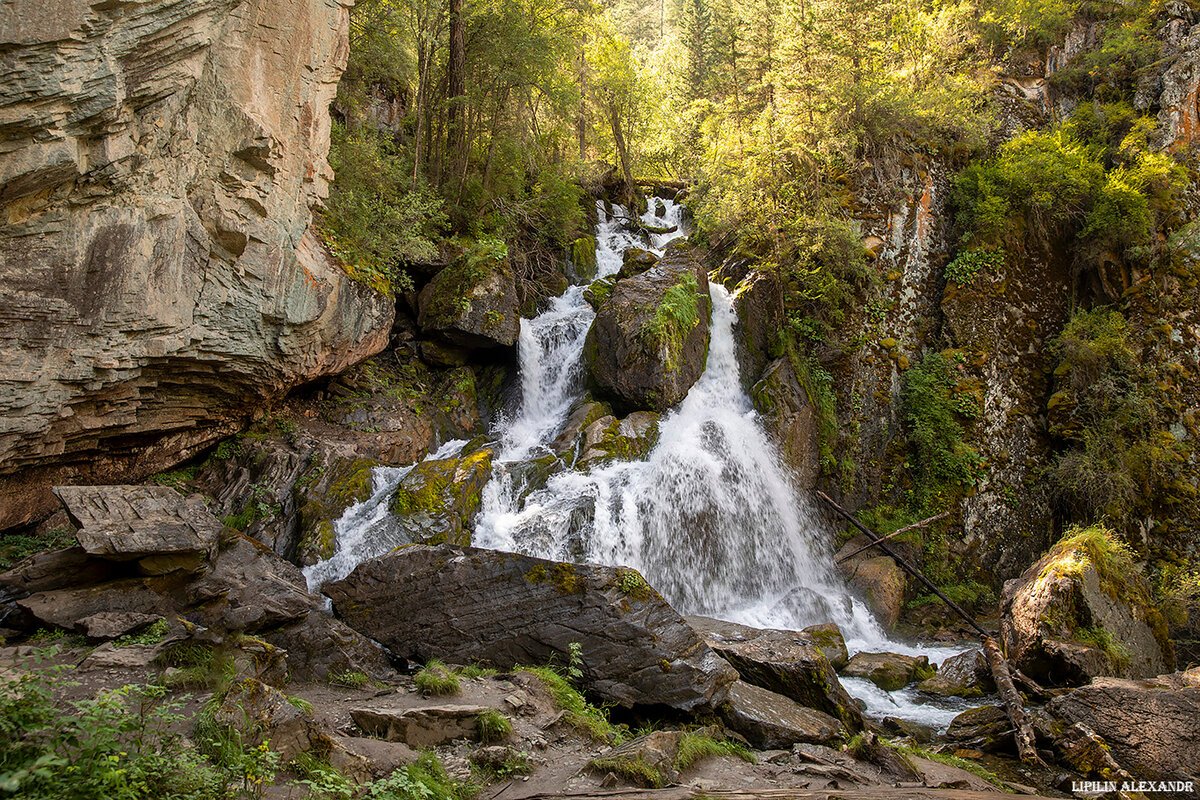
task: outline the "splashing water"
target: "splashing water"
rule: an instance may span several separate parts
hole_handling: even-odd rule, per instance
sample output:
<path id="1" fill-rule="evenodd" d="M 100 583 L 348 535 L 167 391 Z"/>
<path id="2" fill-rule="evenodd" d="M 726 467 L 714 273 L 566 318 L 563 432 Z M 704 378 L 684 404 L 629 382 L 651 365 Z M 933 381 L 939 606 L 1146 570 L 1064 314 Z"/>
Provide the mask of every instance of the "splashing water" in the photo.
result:
<path id="1" fill-rule="evenodd" d="M 400 534 L 388 507 L 390 498 L 400 481 L 415 467 L 416 463 L 400 467 L 376 467 L 372 473 L 372 492 L 369 498 L 348 508 L 334 524 L 336 551 L 331 558 L 306 567 L 303 571 L 310 591 L 317 591 L 323 584 L 347 577 L 359 563 L 387 552 L 396 546 L 406 541 Z M 445 443 L 436 451 L 426 456 L 425 461 L 447 458 L 458 453 L 467 440 L 453 440 Z"/>

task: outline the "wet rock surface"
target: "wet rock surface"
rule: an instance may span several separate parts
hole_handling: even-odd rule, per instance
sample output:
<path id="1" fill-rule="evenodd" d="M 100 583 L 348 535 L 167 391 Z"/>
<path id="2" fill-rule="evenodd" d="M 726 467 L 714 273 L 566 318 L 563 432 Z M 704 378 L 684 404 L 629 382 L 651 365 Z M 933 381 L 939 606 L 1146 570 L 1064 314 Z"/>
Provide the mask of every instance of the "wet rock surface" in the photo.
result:
<path id="1" fill-rule="evenodd" d="M 743 736 L 755 747 L 761 749 L 789 748 L 798 743 L 827 744 L 836 742 L 846 734 L 846 728 L 839 720 L 821 711 L 803 706 L 792 699 L 744 681 L 736 681 L 731 688 L 728 698 L 721 708 L 721 717 L 730 728 Z"/>
<path id="2" fill-rule="evenodd" d="M 867 679 L 885 691 L 894 691 L 916 681 L 932 677 L 934 670 L 926 656 L 910 656 L 892 653 L 864 653 L 852 655 L 842 672 L 843 675 Z"/>
<path id="3" fill-rule="evenodd" d="M 586 685 L 598 696 L 623 705 L 662 705 L 686 710 L 719 705 L 736 674 L 633 570 L 553 562 L 515 554 L 442 545 L 437 547 L 412 546 L 362 564 L 347 578 L 324 587 L 339 618 L 398 654 L 422 660 L 478 661 L 504 668 L 567 659 L 572 642 L 580 646 Z"/>
<path id="4" fill-rule="evenodd" d="M 862 729 L 863 723 L 861 712 L 842 686 L 822 649 L 811 635 L 804 632 L 765 630 L 702 617 L 688 617 L 688 623 L 702 635 L 709 646 L 732 665 L 744 681 L 791 699 L 805 707 L 821 711 L 841 721 L 851 731 Z"/>
<path id="5" fill-rule="evenodd" d="M 618 281 L 601 304 L 585 342 L 584 357 L 591 376 L 598 389 L 624 409 L 665 411 L 680 401 L 702 373 L 706 362 L 711 308 L 706 269 L 689 245 L 676 243 L 669 246 L 663 258 L 645 273 Z"/>

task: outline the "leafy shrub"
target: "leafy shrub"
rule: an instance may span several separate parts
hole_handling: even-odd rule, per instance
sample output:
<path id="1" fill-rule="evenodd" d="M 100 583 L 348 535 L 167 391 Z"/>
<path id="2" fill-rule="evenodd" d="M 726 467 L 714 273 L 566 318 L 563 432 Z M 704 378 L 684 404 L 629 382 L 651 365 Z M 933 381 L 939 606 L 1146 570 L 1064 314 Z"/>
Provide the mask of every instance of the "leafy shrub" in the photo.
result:
<path id="1" fill-rule="evenodd" d="M 512 733 L 512 725 L 509 719 L 501 713 L 493 709 L 488 709 L 478 716 L 476 722 L 477 733 L 481 742 L 485 744 L 492 744 L 506 739 Z"/>
<path id="2" fill-rule="evenodd" d="M 920 498 L 931 499 L 948 494 L 956 494 L 974 485 L 982 475 L 983 465 L 981 455 L 964 441 L 965 433 L 956 404 L 954 368 L 950 359 L 938 352 L 926 356 L 918 365 L 906 372 L 901 394 L 904 418 L 908 426 L 909 440 L 914 450 L 915 494 Z"/>
<path id="3" fill-rule="evenodd" d="M 373 782 L 367 787 L 363 797 L 367 800 L 468 800 L 474 794 L 469 787 L 451 779 L 435 754 L 425 753 L 420 756 L 417 761 L 393 772 L 390 776 Z"/>
<path id="4" fill-rule="evenodd" d="M 89 699 L 62 702 L 57 696 L 67 685 L 63 668 L 38 668 L 0 679 L 0 793 L 29 800 L 95 800 L 149 798 L 168 800 L 216 800 L 224 796 L 222 776 L 185 742 L 176 730 L 181 704 L 167 700 L 162 686 L 129 685 L 101 692 Z"/>
<path id="5" fill-rule="evenodd" d="M 355 671 L 354 670 L 338 673 L 331 673 L 328 680 L 331 685 L 338 686 L 345 688 L 361 689 L 367 686 L 370 682 L 370 677 L 366 674 L 360 671 Z"/>
<path id="6" fill-rule="evenodd" d="M 992 273 L 997 272 L 1004 266 L 1005 258 L 1003 249 L 994 250 L 988 249 L 968 249 L 961 252 L 945 267 L 944 272 L 946 279 L 960 286 L 970 285 L 980 273 Z"/>

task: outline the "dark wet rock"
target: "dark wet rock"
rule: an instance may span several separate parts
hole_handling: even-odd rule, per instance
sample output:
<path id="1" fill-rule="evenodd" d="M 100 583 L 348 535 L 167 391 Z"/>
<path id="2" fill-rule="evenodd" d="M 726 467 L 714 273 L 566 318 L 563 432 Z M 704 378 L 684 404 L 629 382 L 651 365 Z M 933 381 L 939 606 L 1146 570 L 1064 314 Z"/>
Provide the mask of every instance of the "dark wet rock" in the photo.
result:
<path id="1" fill-rule="evenodd" d="M 482 448 L 455 457 L 423 461 L 415 465 L 399 483 L 390 502 L 390 507 L 409 542 L 425 544 L 452 544 L 469 545 L 473 522 L 482 505 L 482 491 L 492 474 L 492 449 Z"/>
<path id="2" fill-rule="evenodd" d="M 688 623 L 702 635 L 709 646 L 736 669 L 743 681 L 785 696 L 806 707 L 818 710 L 839 719 L 851 730 L 860 730 L 863 725 L 862 713 L 842 686 L 822 649 L 811 636 L 803 632 L 755 629 L 747 626 L 701 617 L 688 617 Z"/>
<path id="3" fill-rule="evenodd" d="M 35 554 L 19 562 L 6 572 L 0 574 L 0 586 L 9 592 L 22 595 L 45 591 L 99 583 L 114 577 L 118 568 L 114 563 L 88 555 L 80 546 Z"/>
<path id="4" fill-rule="evenodd" d="M 773 355 L 778 356 L 779 332 L 785 323 L 780 296 L 781 289 L 775 272 L 754 272 L 742 257 L 729 257 L 718 270 L 721 281 L 735 294 L 734 305 L 738 317 L 735 330 L 738 346 L 737 352 L 744 388 L 749 390 L 762 379 Z"/>
<path id="5" fill-rule="evenodd" d="M 931 677 L 934 671 L 926 656 L 912 656 L 890 653 L 857 653 L 851 658 L 842 672 L 844 676 L 865 678 L 886 691 L 895 691 L 913 682 Z"/>
<path id="6" fill-rule="evenodd" d="M 1001 606 L 1001 632 L 1008 657 L 1013 666 L 1041 683 L 1054 686 L 1079 685 L 1096 676 L 1148 677 L 1167 672 L 1174 662 L 1173 654 L 1161 613 L 1151 604 L 1149 587 L 1130 560 L 1124 558 L 1121 569 L 1102 574 L 1093 563 L 1097 554 L 1088 551 L 1093 545 L 1086 540 L 1069 539 L 1059 543 L 1018 578 L 1005 583 Z"/>
<path id="7" fill-rule="evenodd" d="M 779 446 L 780 454 L 794 476 L 798 485 L 805 488 L 813 488 L 820 468 L 820 446 L 817 413 L 790 360 L 782 358 L 770 362 L 762 372 L 761 379 L 751 387 L 751 396 L 755 406 L 762 416 L 763 424 Z"/>
<path id="8" fill-rule="evenodd" d="M 201 497 L 194 495 L 185 498 L 172 488 L 160 486 L 58 486 L 54 491 L 64 505 L 73 523 L 77 526 L 76 537 L 82 549 L 89 554 L 116 560 L 135 560 L 145 557 L 163 556 L 190 557 L 198 567 L 215 548 L 222 525 L 207 509 Z"/>
<path id="9" fill-rule="evenodd" d="M 969 709 L 956 716 L 946 731 L 945 737 L 961 746 L 993 753 L 1015 751 L 1015 742 L 1012 732 L 1012 725 L 1004 709 L 995 705 L 987 705 Z"/>
<path id="10" fill-rule="evenodd" d="M 1058 739 L 1068 738 L 1072 727 L 1089 739 L 1095 737 L 1122 768 L 1140 780 L 1200 780 L 1200 667 L 1186 671 L 1143 680 L 1132 680 L 1103 677 L 1052 699 L 1045 708 L 1046 715 L 1054 722 L 1050 727 Z"/>
<path id="11" fill-rule="evenodd" d="M 442 545 L 437 547 L 411 546 L 359 565 L 349 577 L 324 587 L 338 615 L 357 630 L 382 643 L 397 655 L 423 662 L 435 657 L 454 663 L 487 662 L 501 668 L 566 660 L 572 642 L 581 645 L 585 685 L 599 698 L 624 705 L 663 705 L 685 710 L 719 705 L 736 674 L 634 570 L 548 561 L 510 553 Z"/>
<path id="12" fill-rule="evenodd" d="M 584 358 L 596 387 L 625 409 L 663 411 L 677 404 L 701 375 L 707 359 L 711 305 L 704 265 L 687 244 L 672 244 L 660 262 L 643 274 L 618 281 L 607 300 L 602 303 L 585 341 Z"/>
<path id="13" fill-rule="evenodd" d="M 935 737 L 937 732 L 934 728 L 911 720 L 888 716 L 883 718 L 882 725 L 884 731 L 892 735 L 909 738 L 919 743 L 931 742 Z"/>
<path id="14" fill-rule="evenodd" d="M 846 729 L 839 720 L 821 711 L 801 705 L 790 698 L 744 681 L 736 681 L 730 689 L 728 698 L 720 710 L 721 716 L 728 727 L 745 737 L 754 747 L 761 749 L 789 748 L 798 743 L 828 744 L 838 740 L 845 734 Z"/>
<path id="15" fill-rule="evenodd" d="M 595 236 L 587 235 L 573 241 L 570 247 L 570 271 L 573 278 L 580 283 L 594 280 L 596 276 L 598 267 L 596 254 L 597 242 Z"/>
<path id="16" fill-rule="evenodd" d="M 434 366 L 461 366 L 467 364 L 470 360 L 471 352 L 469 348 L 460 347 L 435 340 L 426 340 L 419 343 L 420 358 L 427 363 Z"/>
<path id="17" fill-rule="evenodd" d="M 88 637 L 92 639 L 114 639 L 133 632 L 154 623 L 163 618 L 157 615 L 134 612 L 108 611 L 101 611 L 79 620 L 77 624 L 79 629 Z"/>
<path id="18" fill-rule="evenodd" d="M 300 621 L 260 634 L 262 639 L 286 653 L 288 670 L 293 679 L 326 683 L 331 675 L 360 672 L 376 679 L 383 679 L 393 675 L 394 671 L 386 654 L 379 645 L 323 611 L 312 610 Z"/>
<path id="19" fill-rule="evenodd" d="M 917 688 L 923 692 L 940 696 L 977 697 L 994 692 L 996 688 L 989 667 L 981 649 L 974 649 L 946 659 L 939 667 L 935 675 L 920 682 Z"/>
<path id="20" fill-rule="evenodd" d="M 84 632 L 80 627 L 82 621 L 102 612 L 142 614 L 160 616 L 168 616 L 174 613 L 177 607 L 170 595 L 173 585 L 159 578 L 132 578 L 112 581 L 90 586 L 38 592 L 17 602 L 42 624 Z"/>
<path id="21" fill-rule="evenodd" d="M 437 334 L 450 343 L 469 348 L 512 347 L 519 336 L 520 314 L 516 283 L 511 269 L 506 260 L 496 260 L 486 257 L 467 255 L 439 272 L 420 293 L 418 304 L 418 323 L 423 331 Z"/>
<path id="22" fill-rule="evenodd" d="M 844 668 L 850 658 L 843 634 L 838 626 L 834 623 L 825 623 L 806 627 L 801 632 L 807 635 L 826 657 L 835 671 Z"/>
<path id="23" fill-rule="evenodd" d="M 581 443 L 581 438 L 585 430 L 596 421 L 603 417 L 612 415 L 612 409 L 609 404 L 592 400 L 586 400 L 573 410 L 554 441 L 551 445 L 551 449 L 558 455 L 570 455 L 570 460 L 574 460 L 577 451 Z"/>
<path id="24" fill-rule="evenodd" d="M 231 536 L 222 546 L 210 569 L 187 586 L 183 594 L 188 606 L 197 607 L 193 613 L 211 627 L 229 630 L 259 631 L 303 619 L 313 610 L 320 606 L 320 599 L 309 592 L 302 572 L 292 564 L 280 558 L 260 544 L 242 536 Z"/>
<path id="25" fill-rule="evenodd" d="M 428 705 L 417 707 L 394 707 L 381 703 L 377 705 L 350 709 L 350 714 L 355 724 L 368 736 L 394 742 L 401 742 L 415 748 L 423 749 L 438 746 L 457 739 L 478 739 L 478 719 L 488 708 L 475 705 L 447 704 Z"/>
<path id="26" fill-rule="evenodd" d="M 598 311 L 611 294 L 613 288 L 616 284 L 617 280 L 617 276 L 610 276 L 592 282 L 584 289 L 583 296 L 585 300 L 594 310 Z"/>

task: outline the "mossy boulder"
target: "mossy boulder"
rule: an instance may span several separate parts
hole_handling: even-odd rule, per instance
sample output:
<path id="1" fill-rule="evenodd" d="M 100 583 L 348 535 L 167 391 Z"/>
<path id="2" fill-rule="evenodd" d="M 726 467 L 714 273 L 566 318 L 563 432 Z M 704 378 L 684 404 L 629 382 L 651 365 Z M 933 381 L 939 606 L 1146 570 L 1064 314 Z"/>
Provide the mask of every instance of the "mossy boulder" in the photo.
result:
<path id="1" fill-rule="evenodd" d="M 961 746 L 986 752 L 1015 752 L 1015 742 L 1012 732 L 1012 724 L 1003 708 L 995 705 L 986 705 L 968 709 L 955 717 L 948 728 L 945 735 L 947 739 Z"/>
<path id="2" fill-rule="evenodd" d="M 598 268 L 596 254 L 597 242 L 595 236 L 585 236 L 577 239 L 570 245 L 570 266 L 574 277 L 581 282 L 595 280 Z"/>
<path id="3" fill-rule="evenodd" d="M 473 522 L 482 505 L 482 491 L 491 474 L 493 451 L 485 447 L 456 457 L 428 460 L 418 463 L 400 482 L 390 501 L 390 509 L 399 521 L 400 528 L 410 542 L 424 544 L 469 544 Z"/>
<path id="4" fill-rule="evenodd" d="M 1149 677 L 1168 672 L 1175 663 L 1165 621 L 1153 603 L 1149 585 L 1141 575 L 1129 551 L 1111 531 L 1097 526 L 1071 532 L 1017 579 L 1006 582 L 1002 598 L 1001 631 L 1009 658 L 1015 667 L 1036 680 L 1051 685 L 1081 685 L 1100 675 L 1132 678 Z"/>
<path id="5" fill-rule="evenodd" d="M 695 249 L 684 243 L 673 243 L 660 262 L 643 274 L 618 281 L 600 308 L 585 341 L 584 358 L 596 389 L 624 410 L 666 410 L 679 402 L 704 371 L 707 357 L 711 308 L 706 271 Z"/>
<path id="6" fill-rule="evenodd" d="M 300 531 L 297 556 L 299 563 L 307 565 L 332 557 L 336 548 L 334 522 L 351 506 L 371 497 L 373 482 L 373 470 L 378 464 L 373 459 L 355 458 L 334 461 L 325 465 L 315 465 L 298 480 L 294 488 L 298 501 L 298 519 Z"/>
<path id="7" fill-rule="evenodd" d="M 591 282 L 583 291 L 584 300 L 592 306 L 593 310 L 598 311 L 611 294 L 617 280 L 616 276 L 612 276 Z"/>
<path id="8" fill-rule="evenodd" d="M 825 656 L 835 670 L 840 670 L 848 663 L 849 655 L 844 636 L 838 626 L 834 623 L 825 623 L 807 627 L 802 630 Z"/>
<path id="9" fill-rule="evenodd" d="M 763 370 L 761 379 L 751 388 L 751 396 L 766 428 L 778 445 L 781 456 L 795 478 L 798 485 L 804 488 L 814 488 L 820 468 L 820 446 L 818 413 L 800 381 L 790 360 L 786 358 L 772 360 Z"/>
<path id="10" fill-rule="evenodd" d="M 520 326 L 519 300 L 514 275 L 506 259 L 467 254 L 439 272 L 418 295 L 418 324 L 426 334 L 435 334 L 452 344 L 470 348 L 511 347 L 517 342 Z"/>
<path id="11" fill-rule="evenodd" d="M 622 266 L 618 274 L 617 278 L 627 278 L 642 274 L 656 265 L 660 259 L 658 255 L 648 250 L 632 247 L 623 252 Z"/>
<path id="12" fill-rule="evenodd" d="M 994 692 L 996 687 L 982 650 L 974 649 L 947 659 L 941 664 L 935 675 L 920 682 L 917 688 L 923 693 L 941 696 L 952 696 L 968 698 L 977 697 Z"/>
<path id="13" fill-rule="evenodd" d="M 926 656 L 913 656 L 891 653 L 855 653 L 842 671 L 842 675 L 848 677 L 865 678 L 886 691 L 894 691 L 916 681 L 926 680 L 935 674 L 935 668 L 931 666 Z"/>
<path id="14" fill-rule="evenodd" d="M 585 429 L 581 453 L 574 466 L 579 469 L 586 469 L 615 460 L 631 461 L 646 458 L 658 440 L 660 415 L 654 412 L 638 411 L 620 419 L 610 415 L 596 420 Z"/>
<path id="15" fill-rule="evenodd" d="M 903 606 L 907 582 L 905 573 L 890 556 L 880 554 L 877 549 L 869 549 L 851 558 L 840 560 L 868 542 L 864 536 L 858 536 L 848 541 L 838 553 L 838 567 L 850 585 L 864 600 L 881 624 L 887 629 L 893 629 L 898 622 Z"/>

